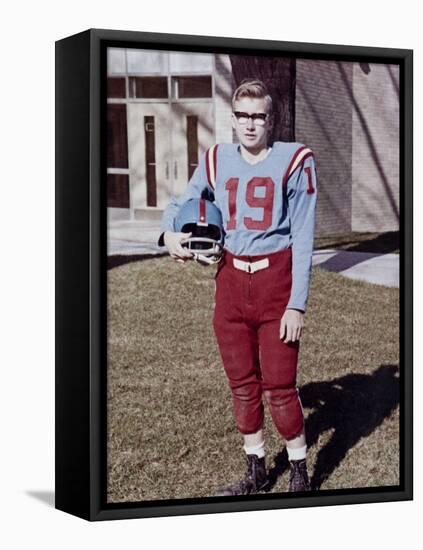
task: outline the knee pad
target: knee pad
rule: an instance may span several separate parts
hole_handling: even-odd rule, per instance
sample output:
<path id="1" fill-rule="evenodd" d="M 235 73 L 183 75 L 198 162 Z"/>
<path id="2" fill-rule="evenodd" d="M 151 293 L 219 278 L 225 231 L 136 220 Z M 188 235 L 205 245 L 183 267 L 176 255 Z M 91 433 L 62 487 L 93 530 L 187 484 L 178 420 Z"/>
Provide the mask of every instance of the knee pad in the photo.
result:
<path id="1" fill-rule="evenodd" d="M 294 388 L 281 388 L 269 389 L 264 392 L 266 399 L 268 403 L 272 418 L 279 433 L 287 440 L 292 439 L 300 433 L 304 424 L 304 417 L 301 402 L 298 394 L 298 390 L 295 386 Z"/>

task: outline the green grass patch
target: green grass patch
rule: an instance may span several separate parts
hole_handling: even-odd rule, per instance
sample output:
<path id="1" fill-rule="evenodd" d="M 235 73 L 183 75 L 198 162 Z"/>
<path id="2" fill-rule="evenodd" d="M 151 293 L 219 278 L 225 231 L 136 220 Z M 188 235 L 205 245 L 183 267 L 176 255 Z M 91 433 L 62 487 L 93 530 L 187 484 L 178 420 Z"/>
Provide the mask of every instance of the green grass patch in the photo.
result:
<path id="1" fill-rule="evenodd" d="M 178 265 L 169 256 L 130 263 L 110 270 L 108 278 L 108 501 L 117 502 L 213 496 L 220 487 L 237 479 L 244 471 L 242 440 L 234 425 L 229 391 L 212 329 L 214 286 L 214 268 L 205 268 L 193 263 Z M 301 344 L 298 381 L 306 417 L 309 469 L 316 489 L 327 489 L 395 485 L 399 483 L 398 369 L 399 359 L 399 290 L 358 282 L 315 268 L 312 279 L 305 331 Z M 271 421 L 266 422 L 266 448 L 274 493 L 284 493 L 287 488 L 288 473 L 283 441 L 275 431 Z"/>

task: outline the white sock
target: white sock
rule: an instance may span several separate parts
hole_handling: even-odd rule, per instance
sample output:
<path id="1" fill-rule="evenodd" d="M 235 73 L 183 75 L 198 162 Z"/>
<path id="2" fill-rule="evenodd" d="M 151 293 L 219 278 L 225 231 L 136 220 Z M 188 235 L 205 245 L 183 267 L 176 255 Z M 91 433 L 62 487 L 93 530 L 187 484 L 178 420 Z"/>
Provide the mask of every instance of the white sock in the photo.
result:
<path id="1" fill-rule="evenodd" d="M 262 442 L 254 446 L 248 446 L 244 445 L 243 447 L 247 455 L 248 454 L 253 454 L 258 456 L 258 458 L 261 458 L 265 456 L 264 444 L 264 440 Z"/>
<path id="2" fill-rule="evenodd" d="M 287 447 L 288 457 L 289 460 L 301 460 L 306 458 L 307 445 L 304 446 L 299 448 L 291 448 Z"/>

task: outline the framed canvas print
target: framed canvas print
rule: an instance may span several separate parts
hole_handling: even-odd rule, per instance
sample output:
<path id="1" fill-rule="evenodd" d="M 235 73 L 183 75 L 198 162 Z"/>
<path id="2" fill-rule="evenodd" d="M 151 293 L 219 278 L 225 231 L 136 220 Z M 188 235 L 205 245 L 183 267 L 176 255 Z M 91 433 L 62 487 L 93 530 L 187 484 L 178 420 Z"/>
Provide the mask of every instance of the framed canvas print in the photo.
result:
<path id="1" fill-rule="evenodd" d="M 412 50 L 103 30 L 92 29 L 56 42 L 56 508 L 89 520 L 97 520 L 407 500 L 412 499 Z"/>

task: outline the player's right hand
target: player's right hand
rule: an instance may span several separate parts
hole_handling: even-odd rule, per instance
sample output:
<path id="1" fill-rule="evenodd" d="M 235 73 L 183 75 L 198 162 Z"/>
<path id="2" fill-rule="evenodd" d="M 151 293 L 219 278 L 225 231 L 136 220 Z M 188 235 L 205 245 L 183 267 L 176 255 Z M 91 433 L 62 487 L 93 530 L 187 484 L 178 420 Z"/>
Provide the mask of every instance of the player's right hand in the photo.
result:
<path id="1" fill-rule="evenodd" d="M 164 243 L 168 250 L 171 257 L 180 263 L 185 263 L 187 260 L 192 259 L 193 255 L 188 249 L 182 246 L 183 241 L 190 237 L 192 233 L 175 232 L 167 231 L 164 234 Z"/>

